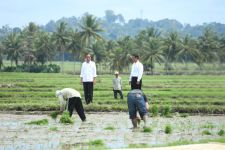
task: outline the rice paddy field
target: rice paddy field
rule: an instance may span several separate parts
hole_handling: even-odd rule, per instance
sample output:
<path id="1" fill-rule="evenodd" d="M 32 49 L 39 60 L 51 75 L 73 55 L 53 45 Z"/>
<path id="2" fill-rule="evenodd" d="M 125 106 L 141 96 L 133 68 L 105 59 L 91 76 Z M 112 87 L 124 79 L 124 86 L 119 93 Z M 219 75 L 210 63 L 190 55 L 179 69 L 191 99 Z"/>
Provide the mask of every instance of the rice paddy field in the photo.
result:
<path id="1" fill-rule="evenodd" d="M 225 75 L 156 75 L 152 76 L 148 75 L 143 75 L 143 89 L 149 100 L 151 113 L 152 107 L 157 107 L 160 114 L 164 109 L 169 107 L 171 112 L 188 113 L 225 114 Z M 0 111 L 53 111 L 59 109 L 58 101 L 55 95 L 55 90 L 69 87 L 73 88 L 81 92 L 83 102 L 84 104 L 83 92 L 83 88 L 80 82 L 80 77 L 77 75 L 72 75 L 57 73 L 59 74 L 33 73 L 8 73 L 0 72 Z M 113 75 L 98 75 L 96 84 L 94 87 L 94 99 L 92 105 L 84 105 L 86 111 L 123 111 L 127 112 L 127 103 L 126 96 L 130 88 L 128 82 L 129 74 L 122 74 L 124 99 L 122 100 L 113 98 L 112 81 Z"/>
<path id="2" fill-rule="evenodd" d="M 86 105 L 83 97 L 83 89 L 78 75 L 67 74 L 41 73 L 10 73 L 0 72 L 0 116 L 1 120 L 0 125 L 0 149 L 21 149 L 25 150 L 32 149 L 38 150 L 47 149 L 99 149 L 130 148 L 157 147 L 176 145 L 183 145 L 195 143 L 201 143 L 216 142 L 225 143 L 225 91 L 225 75 L 143 75 L 143 90 L 148 97 L 150 106 L 149 113 L 149 118 L 147 122 L 147 127 L 143 129 L 143 122 L 141 122 L 140 127 L 135 131 L 131 129 L 132 125 L 128 115 L 126 95 L 130 89 L 128 82 L 129 74 L 122 74 L 124 99 L 113 99 L 112 82 L 113 75 L 98 75 L 96 84 L 94 87 L 94 98 L 93 103 Z M 87 118 L 87 122 L 81 122 L 76 112 L 72 117 L 73 124 L 61 124 L 59 118 L 53 119 L 49 115 L 59 110 L 58 100 L 55 96 L 55 90 L 70 87 L 80 91 Z"/>

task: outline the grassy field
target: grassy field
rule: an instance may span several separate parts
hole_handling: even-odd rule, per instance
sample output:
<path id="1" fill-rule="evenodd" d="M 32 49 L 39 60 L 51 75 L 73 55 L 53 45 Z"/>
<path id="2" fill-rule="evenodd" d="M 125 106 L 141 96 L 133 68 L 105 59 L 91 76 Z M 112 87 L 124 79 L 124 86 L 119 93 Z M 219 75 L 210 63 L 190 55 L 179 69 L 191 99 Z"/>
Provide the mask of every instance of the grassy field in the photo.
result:
<path id="1" fill-rule="evenodd" d="M 161 75 L 150 76 L 144 75 L 143 80 L 143 89 L 150 101 L 150 108 L 156 105 L 161 113 L 165 107 L 170 107 L 173 112 L 188 113 L 208 113 L 212 114 L 225 113 L 225 75 L 189 75 L 169 76 Z M 78 75 L 59 74 L 29 73 L 6 73 L 0 72 L 0 110 L 18 110 L 31 111 L 38 110 L 43 111 L 58 110 L 58 102 L 55 96 L 55 90 L 70 87 L 80 91 L 83 98 L 83 89 Z M 128 75 L 121 75 L 123 82 L 123 88 L 124 100 L 116 99 L 118 100 L 113 99 L 112 82 L 113 75 L 99 75 L 97 78 L 97 83 L 94 88 L 94 103 L 89 105 L 84 104 L 85 110 L 88 111 L 127 111 L 127 105 L 126 96 L 130 88 L 128 84 Z"/>

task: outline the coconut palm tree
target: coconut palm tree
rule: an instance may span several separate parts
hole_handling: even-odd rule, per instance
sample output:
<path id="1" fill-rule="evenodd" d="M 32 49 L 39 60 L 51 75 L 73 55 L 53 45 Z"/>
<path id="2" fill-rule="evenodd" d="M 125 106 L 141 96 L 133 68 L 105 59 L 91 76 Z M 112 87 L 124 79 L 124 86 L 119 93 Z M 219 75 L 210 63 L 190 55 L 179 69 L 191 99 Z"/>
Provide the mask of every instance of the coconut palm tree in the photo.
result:
<path id="1" fill-rule="evenodd" d="M 3 42 L 3 45 L 7 55 L 7 60 L 8 58 L 11 62 L 11 67 L 14 60 L 17 67 L 18 65 L 19 58 L 23 55 L 22 54 L 21 43 L 20 38 L 18 34 L 11 32 L 13 33 L 11 33 L 7 36 Z"/>
<path id="2" fill-rule="evenodd" d="M 92 43 L 96 40 L 98 40 L 102 39 L 101 35 L 99 33 L 103 31 L 103 30 L 100 26 L 100 24 L 96 17 L 95 17 L 92 15 L 87 14 L 87 15 L 82 18 L 82 21 L 80 25 L 81 30 L 80 32 L 81 40 L 84 44 L 86 47 L 90 47 Z"/>
<path id="3" fill-rule="evenodd" d="M 53 37 L 54 35 L 54 40 L 57 48 L 61 53 L 61 65 L 62 73 L 64 73 L 64 53 L 66 49 L 67 44 L 69 41 L 69 34 L 67 28 L 67 24 L 65 22 L 61 22 L 59 25 L 59 27 L 58 27 L 56 32 L 54 32 Z"/>
<path id="4" fill-rule="evenodd" d="M 50 34 L 49 34 L 46 32 L 41 32 L 38 37 L 37 41 L 36 42 L 36 46 L 37 50 L 35 56 L 36 54 L 37 60 L 37 62 L 41 62 L 42 65 L 50 60 L 51 61 L 54 55 L 54 48 L 52 40 Z"/>
<path id="5" fill-rule="evenodd" d="M 176 58 L 182 60 L 185 65 L 186 68 L 187 66 L 187 62 L 190 61 L 198 62 L 197 59 L 202 59 L 201 56 L 200 51 L 197 49 L 196 44 L 197 46 L 197 42 L 188 35 L 186 35 L 181 41 L 180 45 L 180 49 L 178 49 L 178 51 L 176 55 Z"/>
<path id="6" fill-rule="evenodd" d="M 211 28 L 205 28 L 203 33 L 204 34 L 200 36 L 198 40 L 199 44 L 198 42 L 198 48 L 200 49 L 201 53 L 202 54 L 204 59 L 203 62 L 212 62 L 216 60 L 218 60 L 218 49 L 219 47 L 218 38 L 214 32 L 213 32 Z"/>
<path id="7" fill-rule="evenodd" d="M 167 71 L 172 69 L 172 65 L 170 64 L 177 58 L 175 57 L 178 50 L 180 46 L 180 40 L 179 36 L 177 32 L 171 32 L 170 34 L 169 32 L 168 38 L 167 36 L 164 40 L 164 42 L 163 46 L 164 44 L 163 50 L 164 48 L 165 62 L 165 67 L 166 73 Z"/>
<path id="8" fill-rule="evenodd" d="M 164 62 L 164 57 L 163 50 L 161 46 L 161 43 L 159 38 L 149 38 L 149 41 L 144 41 L 143 46 L 142 59 L 144 64 L 146 67 L 150 67 L 151 71 L 152 76 L 154 73 L 155 63 L 156 63 L 160 64 Z"/>

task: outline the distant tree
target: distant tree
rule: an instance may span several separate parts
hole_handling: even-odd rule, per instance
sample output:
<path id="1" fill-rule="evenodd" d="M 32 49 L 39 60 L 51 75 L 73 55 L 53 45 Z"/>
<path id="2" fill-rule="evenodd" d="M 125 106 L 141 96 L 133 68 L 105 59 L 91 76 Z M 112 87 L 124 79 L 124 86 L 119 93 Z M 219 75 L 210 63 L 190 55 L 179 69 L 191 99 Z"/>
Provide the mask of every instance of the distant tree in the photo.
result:
<path id="1" fill-rule="evenodd" d="M 20 38 L 18 34 L 11 32 L 13 33 L 11 33 L 4 39 L 3 44 L 5 51 L 7 55 L 7 60 L 8 58 L 11 62 L 11 66 L 12 66 L 12 62 L 14 61 L 17 67 L 18 63 L 18 62 L 22 55 L 22 51 L 21 42 Z"/>
<path id="2" fill-rule="evenodd" d="M 69 41 L 69 34 L 67 28 L 67 26 L 65 22 L 61 22 L 55 33 L 54 31 L 53 37 L 57 48 L 61 53 L 61 58 L 62 56 L 61 61 L 62 62 L 61 65 L 62 73 L 64 73 L 64 53 L 66 49 L 66 47 Z"/>
<path id="3" fill-rule="evenodd" d="M 202 59 L 201 56 L 200 52 L 197 48 L 197 42 L 188 35 L 186 35 L 182 40 L 181 38 L 180 48 L 177 53 L 176 56 L 177 59 L 182 61 L 185 65 L 187 68 L 187 64 L 188 60 L 190 63 L 190 61 L 199 62 L 200 59 Z"/>
<path id="4" fill-rule="evenodd" d="M 28 26 L 25 28 L 24 29 L 21 33 L 22 42 L 24 59 L 24 63 L 29 65 L 36 62 L 36 59 L 35 54 L 36 50 L 35 43 L 38 37 L 37 38 L 39 31 L 40 33 L 40 28 L 35 23 L 31 22 L 30 22 Z"/>
<path id="5" fill-rule="evenodd" d="M 36 41 L 36 46 L 37 50 L 35 54 L 37 59 L 37 62 L 40 62 L 42 65 L 46 63 L 47 62 L 52 60 L 55 53 L 53 52 L 55 52 L 52 40 L 50 34 L 49 34 L 46 32 L 40 32 L 39 36 L 38 34 L 38 39 Z"/>
<path id="6" fill-rule="evenodd" d="M 175 61 L 176 57 L 175 59 L 176 54 L 179 49 L 180 45 L 180 38 L 177 32 L 170 32 L 172 33 L 168 33 L 170 34 L 165 38 L 163 46 L 165 58 L 165 70 L 167 71 L 172 69 L 172 67 L 171 63 Z"/>
<path id="7" fill-rule="evenodd" d="M 204 59 L 203 58 L 203 62 L 207 63 L 209 62 L 213 62 L 217 60 L 218 60 L 218 49 L 219 47 L 218 38 L 214 32 L 213 32 L 211 28 L 205 28 L 203 33 L 198 39 L 198 47 L 201 52 L 202 55 Z"/>
<path id="8" fill-rule="evenodd" d="M 81 39 L 85 46 L 87 47 L 91 46 L 91 45 L 95 40 L 99 40 L 103 38 L 98 34 L 104 30 L 100 27 L 100 24 L 96 17 L 95 17 L 92 15 L 87 14 L 87 15 L 82 18 L 82 21 L 80 25 L 81 30 L 80 33 Z"/>
<path id="9" fill-rule="evenodd" d="M 2 68 L 3 64 L 3 55 L 4 49 L 2 43 L 0 41 L 0 70 Z"/>

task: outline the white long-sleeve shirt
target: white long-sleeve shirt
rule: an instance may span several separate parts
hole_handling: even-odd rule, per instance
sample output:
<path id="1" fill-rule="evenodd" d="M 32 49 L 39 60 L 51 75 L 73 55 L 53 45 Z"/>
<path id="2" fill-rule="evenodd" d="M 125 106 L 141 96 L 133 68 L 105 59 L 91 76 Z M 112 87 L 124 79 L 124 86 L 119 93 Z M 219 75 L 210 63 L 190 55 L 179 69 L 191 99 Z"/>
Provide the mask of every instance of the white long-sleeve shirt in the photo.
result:
<path id="1" fill-rule="evenodd" d="M 84 61 L 81 68 L 81 72 L 80 77 L 81 77 L 83 82 L 93 82 L 95 77 L 97 77 L 96 71 L 96 67 L 95 62 L 91 61 L 89 63 L 85 62 Z"/>
<path id="2" fill-rule="evenodd" d="M 143 64 L 138 61 L 134 63 L 133 62 L 130 76 L 129 81 L 131 81 L 131 78 L 134 77 L 138 77 L 137 81 L 140 81 L 142 77 L 144 69 L 143 68 Z"/>

